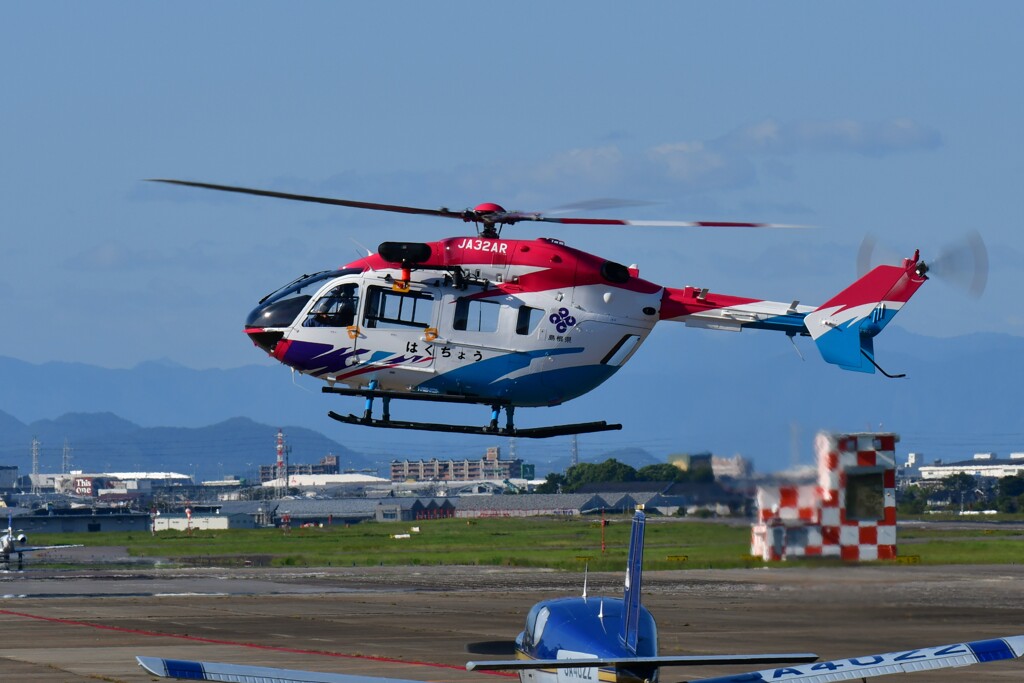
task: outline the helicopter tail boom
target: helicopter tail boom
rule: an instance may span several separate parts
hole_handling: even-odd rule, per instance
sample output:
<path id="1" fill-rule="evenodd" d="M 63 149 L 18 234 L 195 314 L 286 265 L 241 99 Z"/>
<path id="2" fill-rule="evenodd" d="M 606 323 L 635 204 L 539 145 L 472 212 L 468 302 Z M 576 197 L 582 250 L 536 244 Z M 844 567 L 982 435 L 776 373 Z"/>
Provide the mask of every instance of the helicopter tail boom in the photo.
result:
<path id="1" fill-rule="evenodd" d="M 888 376 L 874 361 L 873 339 L 892 319 L 927 279 L 928 268 L 916 252 L 913 258 L 905 259 L 901 265 L 881 265 L 866 274 L 819 307 L 801 306 L 797 300 L 790 303 L 760 300 L 713 293 L 697 286 L 680 289 L 666 288 L 662 300 L 660 319 L 684 322 L 687 326 L 728 331 L 740 331 L 745 328 L 781 331 L 790 336 L 811 336 L 824 360 L 847 370 L 872 373 L 877 369 Z"/>

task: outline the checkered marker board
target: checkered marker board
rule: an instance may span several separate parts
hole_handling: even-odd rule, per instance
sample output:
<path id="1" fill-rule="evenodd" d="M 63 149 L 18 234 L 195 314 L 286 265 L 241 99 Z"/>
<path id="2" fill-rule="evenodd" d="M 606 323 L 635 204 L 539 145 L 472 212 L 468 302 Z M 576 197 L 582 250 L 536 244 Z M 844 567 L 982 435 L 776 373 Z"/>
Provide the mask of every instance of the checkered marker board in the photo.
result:
<path id="1" fill-rule="evenodd" d="M 818 468 L 818 485 L 788 485 L 759 488 L 757 493 L 758 513 L 752 532 L 751 553 L 768 561 L 790 557 L 829 556 L 851 561 L 889 559 L 896 558 L 895 445 L 900 438 L 894 433 L 833 434 L 822 432 L 815 439 Z"/>

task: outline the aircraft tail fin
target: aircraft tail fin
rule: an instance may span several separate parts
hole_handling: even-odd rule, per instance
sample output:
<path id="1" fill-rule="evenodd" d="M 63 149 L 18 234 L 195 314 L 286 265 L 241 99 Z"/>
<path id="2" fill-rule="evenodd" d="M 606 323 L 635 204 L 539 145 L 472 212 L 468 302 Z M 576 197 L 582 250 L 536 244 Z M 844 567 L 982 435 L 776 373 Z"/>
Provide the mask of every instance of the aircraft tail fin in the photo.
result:
<path id="1" fill-rule="evenodd" d="M 919 259 L 919 255 L 916 251 L 913 258 L 904 259 L 901 266 L 881 265 L 870 271 L 820 307 L 806 315 L 804 322 L 807 331 L 814 340 L 824 360 L 848 370 L 871 373 L 881 369 L 874 361 L 873 339 L 893 318 L 926 280 L 927 265 Z"/>
<path id="2" fill-rule="evenodd" d="M 620 637 L 625 646 L 632 652 L 636 652 L 639 635 L 639 627 L 641 603 L 642 573 L 642 568 L 645 522 L 645 516 L 643 510 L 637 510 L 633 520 L 627 562 L 627 567 L 624 584 L 624 592 L 622 626 Z"/>

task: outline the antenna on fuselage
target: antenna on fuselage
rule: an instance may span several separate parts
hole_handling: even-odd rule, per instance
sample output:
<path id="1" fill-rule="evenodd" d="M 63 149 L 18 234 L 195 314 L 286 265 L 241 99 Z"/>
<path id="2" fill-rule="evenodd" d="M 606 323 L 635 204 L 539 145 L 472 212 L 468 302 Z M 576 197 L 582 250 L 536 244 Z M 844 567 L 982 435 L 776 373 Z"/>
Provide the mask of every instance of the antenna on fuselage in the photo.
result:
<path id="1" fill-rule="evenodd" d="M 589 563 L 585 563 L 585 568 L 584 581 L 582 597 L 585 603 L 588 597 L 587 593 L 588 571 L 589 567 Z"/>
<path id="2" fill-rule="evenodd" d="M 367 252 L 365 256 L 370 257 L 368 256 L 373 256 L 374 252 L 354 238 L 350 237 L 351 241 L 358 247 Z M 363 256 L 360 257 L 363 258 Z"/>

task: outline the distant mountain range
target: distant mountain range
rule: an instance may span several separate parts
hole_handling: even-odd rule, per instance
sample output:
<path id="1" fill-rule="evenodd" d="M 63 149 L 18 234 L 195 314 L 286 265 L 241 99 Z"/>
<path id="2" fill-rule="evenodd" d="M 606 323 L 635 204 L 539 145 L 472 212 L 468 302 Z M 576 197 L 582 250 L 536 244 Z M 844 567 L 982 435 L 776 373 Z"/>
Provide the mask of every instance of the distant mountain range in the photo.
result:
<path id="1" fill-rule="evenodd" d="M 623 369 L 602 387 L 561 407 L 519 410 L 516 423 L 525 426 L 605 419 L 625 425 L 622 431 L 580 436 L 580 459 L 597 462 L 612 454 L 634 466 L 664 461 L 669 453 L 705 451 L 750 456 L 762 472 L 810 462 L 813 434 L 820 429 L 855 431 L 881 428 L 901 433 L 900 453 L 923 452 L 927 458 L 963 459 L 978 451 L 1024 451 L 1024 417 L 1018 403 L 1024 372 L 1024 338 L 989 333 L 946 339 L 920 337 L 892 327 L 876 340 L 877 360 L 890 372 L 906 372 L 905 380 L 845 372 L 824 363 L 808 340 L 796 340 L 806 360 L 802 362 L 783 336 L 752 332 L 733 334 L 676 328 L 658 330 Z M 511 447 L 508 440 L 371 429 L 334 423 L 325 412 L 361 412 L 363 401 L 322 395 L 317 382 L 290 373 L 274 362 L 229 369 L 196 370 L 157 360 L 127 370 L 68 363 L 32 364 L 0 356 L 0 464 L 14 464 L 27 473 L 31 438 L 43 441 L 44 471 L 59 470 L 63 440 L 72 443 L 75 469 L 159 470 L 172 469 L 208 478 L 229 474 L 250 475 L 259 464 L 273 463 L 275 431 L 285 429 L 294 462 L 316 462 L 329 452 L 340 456 L 347 468 L 385 467 L 392 458 L 480 457 L 487 446 L 501 445 L 506 458 Z M 548 440 L 515 440 L 515 455 L 537 465 L 538 474 L 567 467 L 571 449 L 568 437 Z M 486 408 L 395 403 L 391 411 L 402 419 L 484 424 Z"/>
<path id="2" fill-rule="evenodd" d="M 193 475 L 201 479 L 215 479 L 229 474 L 256 479 L 259 466 L 274 463 L 277 428 L 256 423 L 246 418 L 234 418 L 204 427 L 141 427 L 110 413 L 68 413 L 54 420 L 39 420 L 27 425 L 5 413 L 0 413 L 0 432 L 4 444 L 0 451 L 0 464 L 16 464 L 21 475 L 31 471 L 31 441 L 37 438 L 41 444 L 40 470 L 44 472 L 61 472 L 65 439 L 71 446 L 71 468 L 94 472 L 122 472 L 129 471 L 174 472 Z M 377 464 L 312 430 L 290 426 L 284 428 L 292 462 L 314 463 L 327 454 L 338 455 L 341 468 L 352 469 L 376 468 Z"/>

